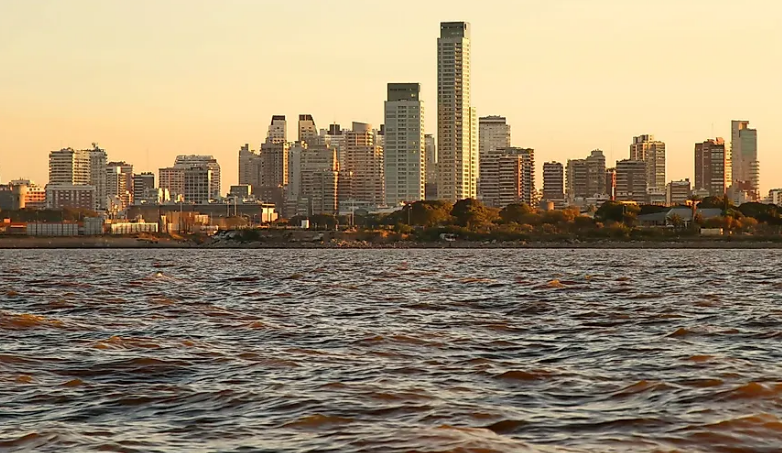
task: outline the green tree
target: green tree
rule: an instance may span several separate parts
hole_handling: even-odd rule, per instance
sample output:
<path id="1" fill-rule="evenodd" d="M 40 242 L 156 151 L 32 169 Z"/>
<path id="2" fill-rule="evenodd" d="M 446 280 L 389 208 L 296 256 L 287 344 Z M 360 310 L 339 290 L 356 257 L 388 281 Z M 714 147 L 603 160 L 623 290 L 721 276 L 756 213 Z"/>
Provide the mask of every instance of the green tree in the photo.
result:
<path id="1" fill-rule="evenodd" d="M 683 218 L 679 215 L 677 214 L 672 214 L 668 219 L 668 220 L 672 226 L 676 229 L 680 229 L 684 227 L 685 226 L 685 222 Z"/>
<path id="2" fill-rule="evenodd" d="M 489 208 L 483 205 L 480 201 L 473 199 L 465 199 L 457 202 L 453 207 L 451 214 L 454 218 L 457 225 L 473 229 L 479 229 L 487 226 L 498 217 L 498 213 L 496 209 Z"/>
<path id="3" fill-rule="evenodd" d="M 596 219 L 602 222 L 609 222 L 625 223 L 626 225 L 630 225 L 634 224 L 640 209 L 637 205 L 630 205 L 612 201 L 604 202 L 595 214 Z"/>
<path id="4" fill-rule="evenodd" d="M 499 215 L 503 223 L 516 223 L 520 224 L 524 223 L 527 217 L 535 212 L 528 204 L 510 204 L 501 210 Z"/>
<path id="5" fill-rule="evenodd" d="M 420 226 L 429 227 L 447 225 L 452 221 L 451 214 L 453 207 L 450 203 L 444 201 L 428 200 L 420 201 L 407 205 L 400 214 L 399 219 L 402 223 Z"/>

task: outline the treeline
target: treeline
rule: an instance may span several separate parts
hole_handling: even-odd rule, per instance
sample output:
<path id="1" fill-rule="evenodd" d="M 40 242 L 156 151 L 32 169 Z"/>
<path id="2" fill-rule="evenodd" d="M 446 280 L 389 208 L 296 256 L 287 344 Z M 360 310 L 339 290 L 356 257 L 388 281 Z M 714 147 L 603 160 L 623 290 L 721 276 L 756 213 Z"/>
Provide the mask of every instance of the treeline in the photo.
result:
<path id="1" fill-rule="evenodd" d="M 533 208 L 525 204 L 513 204 L 501 209 L 491 208 L 474 199 L 461 200 L 454 204 L 442 201 L 422 201 L 410 204 L 391 214 L 336 216 L 324 214 L 309 217 L 311 227 L 318 229 L 346 229 L 351 226 L 361 230 L 392 230 L 411 240 L 436 240 L 444 233 L 454 234 L 463 239 L 476 240 L 551 240 L 611 238 L 618 239 L 640 239 L 698 235 L 700 228 L 723 228 L 726 233 L 765 236 L 779 236 L 782 232 L 782 210 L 779 206 L 756 203 L 747 203 L 737 207 L 724 198 L 714 197 L 693 201 L 699 209 L 720 209 L 720 216 L 706 219 L 689 206 L 683 207 L 695 213 L 693 223 L 691 214 L 684 217 L 675 215 L 667 219 L 668 228 L 643 228 L 638 221 L 640 215 L 669 212 L 672 208 L 653 205 L 629 205 L 609 201 L 598 207 L 591 207 L 584 213 L 577 207 L 548 211 Z M 304 217 L 291 218 L 288 224 L 297 226 Z"/>

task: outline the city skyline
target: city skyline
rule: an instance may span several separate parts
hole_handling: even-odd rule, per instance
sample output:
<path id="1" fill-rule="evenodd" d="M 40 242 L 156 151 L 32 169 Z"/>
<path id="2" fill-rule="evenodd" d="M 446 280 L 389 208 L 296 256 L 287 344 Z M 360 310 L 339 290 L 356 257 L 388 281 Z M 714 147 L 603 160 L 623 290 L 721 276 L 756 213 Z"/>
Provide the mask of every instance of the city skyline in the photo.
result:
<path id="1" fill-rule="evenodd" d="M 239 30 L 247 13 L 277 13 L 279 18 L 293 17 L 295 7 L 226 2 L 225 6 L 189 11 L 172 28 L 181 32 L 187 27 L 206 26 L 205 36 L 176 36 L 160 29 L 164 19 L 172 17 L 181 1 L 141 2 L 135 10 L 117 5 L 77 0 L 66 5 L 42 1 L 9 3 L 0 6 L 0 57 L 9 63 L 0 95 L 0 123 L 8 126 L 0 138 L 0 177 L 4 181 L 20 177 L 46 181 L 48 152 L 65 147 L 84 148 L 93 140 L 110 153 L 113 160 L 130 162 L 140 171 L 157 171 L 179 154 L 212 154 L 223 164 L 223 194 L 237 179 L 235 152 L 244 142 L 256 149 L 264 139 L 270 115 L 312 113 L 321 128 L 334 121 L 345 125 L 355 121 L 382 124 L 386 84 L 398 80 L 421 83 L 423 102 L 436 107 L 437 64 L 435 46 L 440 21 L 461 20 L 472 23 L 472 102 L 479 116 L 503 115 L 514 128 L 513 146 L 536 149 L 536 175 L 542 175 L 542 163 L 580 158 L 593 149 L 603 149 L 609 166 L 628 157 L 626 149 L 636 135 L 651 134 L 667 144 L 667 180 L 694 179 L 693 144 L 721 136 L 730 144 L 731 121 L 747 119 L 760 133 L 761 197 L 782 184 L 773 171 L 780 161 L 768 144 L 780 141 L 779 115 L 769 90 L 778 90 L 770 66 L 774 62 L 761 51 L 782 41 L 770 18 L 782 11 L 774 2 L 750 2 L 756 13 L 752 26 L 731 23 L 726 26 L 742 39 L 712 35 L 709 42 L 697 34 L 710 19 L 727 15 L 730 1 L 694 1 L 684 5 L 664 1 L 643 9 L 623 4 L 604 17 L 609 1 L 595 1 L 588 8 L 570 1 L 554 1 L 545 7 L 528 2 L 498 6 L 489 13 L 463 1 L 445 18 L 435 3 L 420 6 L 421 13 L 409 19 L 407 40 L 392 42 L 383 34 L 395 21 L 376 18 L 371 27 L 349 23 L 312 50 L 306 25 L 318 22 L 306 14 L 300 41 L 286 40 L 273 49 L 266 47 L 271 31 L 258 29 L 258 37 Z M 324 61 L 323 77 L 302 85 L 302 75 L 283 68 L 274 78 L 235 74 L 239 67 L 274 54 L 294 63 L 308 48 L 316 62 Z M 635 25 L 644 29 L 655 18 L 671 36 L 646 40 L 640 32 L 627 38 L 630 44 L 612 39 L 613 34 L 632 26 L 640 10 L 647 16 Z M 348 38 L 360 32 L 378 65 L 353 69 L 350 77 L 341 69 L 367 56 L 350 50 Z M 724 52 L 739 49 L 754 62 L 750 69 L 730 66 Z M 565 24 L 574 26 L 567 34 L 590 31 L 565 47 L 553 33 Z M 318 18 L 332 24 L 339 16 L 314 2 L 302 1 L 299 5 L 321 13 Z M 635 61 L 641 66 L 656 60 L 663 68 L 650 67 L 643 75 L 622 66 Z M 724 69 L 704 76 L 697 67 L 711 58 Z M 503 29 L 513 17 L 544 36 L 535 38 L 531 30 Z M 384 54 L 407 59 L 404 68 L 382 64 Z M 428 134 L 437 134 L 437 114 L 431 113 L 425 127 Z M 215 56 L 233 71 L 206 70 Z M 136 29 L 129 28 L 123 15 L 145 16 Z M 124 65 L 108 51 L 121 48 L 131 65 Z M 577 12 L 592 19 L 603 28 L 576 21 Z M 664 43 L 677 38 L 685 44 L 671 49 Z M 253 43 L 259 55 L 241 54 Z M 238 48 L 228 53 L 229 45 L 241 39 Z M 579 67 L 579 71 L 558 72 L 563 67 Z M 212 32 L 232 31 L 218 39 Z M 74 33 L 62 35 L 63 25 Z M 743 96 L 730 96 L 739 87 Z M 204 47 L 205 38 L 215 39 Z M 588 46 L 602 44 L 602 50 Z"/>

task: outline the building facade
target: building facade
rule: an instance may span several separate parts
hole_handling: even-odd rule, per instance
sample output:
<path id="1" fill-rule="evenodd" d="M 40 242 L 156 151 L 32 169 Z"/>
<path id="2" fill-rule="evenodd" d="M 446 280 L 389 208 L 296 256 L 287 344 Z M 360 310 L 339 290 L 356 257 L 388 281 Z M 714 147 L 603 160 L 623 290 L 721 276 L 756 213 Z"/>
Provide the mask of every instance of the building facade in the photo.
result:
<path id="1" fill-rule="evenodd" d="M 110 162 L 105 166 L 106 182 L 106 196 L 108 197 L 110 206 L 118 206 L 122 211 L 133 202 L 133 166 L 124 162 Z"/>
<path id="2" fill-rule="evenodd" d="M 659 192 L 664 192 L 666 187 L 666 143 L 655 139 L 653 135 L 641 135 L 633 138 L 633 142 L 630 146 L 630 160 L 637 160 L 644 161 L 646 165 L 646 177 L 648 189 Z"/>
<path id="3" fill-rule="evenodd" d="M 690 198 L 692 191 L 691 183 L 689 179 L 677 181 L 672 181 L 667 185 L 666 196 L 666 203 L 668 206 L 685 205 Z"/>
<path id="4" fill-rule="evenodd" d="M 566 172 L 567 194 L 568 202 L 572 204 L 575 200 L 592 198 L 606 194 L 606 182 L 605 178 L 606 166 L 605 154 L 600 150 L 593 150 L 587 158 L 568 161 Z"/>
<path id="5" fill-rule="evenodd" d="M 616 189 L 615 200 L 621 202 L 635 202 L 642 204 L 646 202 L 647 194 L 647 168 L 646 163 L 642 160 L 629 160 L 624 160 L 618 161 L 616 165 Z"/>
<path id="6" fill-rule="evenodd" d="M 151 190 L 155 189 L 155 177 L 154 173 L 148 172 L 144 172 L 139 174 L 135 174 L 133 177 L 133 202 L 134 204 L 138 203 L 145 198 L 147 192 Z"/>
<path id="7" fill-rule="evenodd" d="M 728 158 L 724 139 L 719 137 L 715 139 L 711 139 L 695 145 L 695 189 L 707 191 L 710 196 L 714 196 L 721 197 L 725 196 L 728 186 Z"/>
<path id="8" fill-rule="evenodd" d="M 424 122 L 424 107 L 420 97 L 420 83 L 389 83 L 387 89 L 387 100 L 385 104 L 385 119 L 383 153 L 385 185 L 385 205 L 394 206 L 409 202 L 415 202 L 425 199 L 426 169 L 426 148 Z"/>
<path id="9" fill-rule="evenodd" d="M 501 208 L 511 204 L 524 203 L 533 206 L 535 193 L 535 173 L 534 150 L 518 148 L 506 148 L 487 153 L 482 165 L 485 170 L 486 177 L 482 184 L 483 201 L 487 206 Z"/>
<path id="10" fill-rule="evenodd" d="M 210 201 L 215 201 L 221 199 L 221 170 L 218 162 L 212 155 L 180 155 L 175 159 L 174 168 L 185 170 L 189 168 L 197 168 L 207 167 L 211 172 Z M 162 177 L 161 182 L 162 185 Z"/>
<path id="11" fill-rule="evenodd" d="M 542 200 L 546 202 L 553 202 L 555 207 L 562 208 L 565 203 L 565 187 L 564 168 L 562 164 L 558 162 L 546 162 L 543 166 L 543 185 Z"/>
<path id="12" fill-rule="evenodd" d="M 438 198 L 452 202 L 477 196 L 477 183 L 479 172 L 477 114 L 471 104 L 471 49 L 470 24 L 463 22 L 447 22 L 440 25 L 440 34 L 438 44 Z"/>
<path id="13" fill-rule="evenodd" d="M 50 184 L 46 186 L 47 209 L 60 209 L 67 208 L 78 209 L 95 210 L 96 204 L 96 190 L 94 186 L 82 184 Z"/>
<path id="14" fill-rule="evenodd" d="M 382 148 L 374 143 L 375 135 L 370 124 L 354 122 L 351 131 L 345 132 L 345 156 L 346 162 L 345 171 L 351 174 L 351 195 L 352 199 L 361 203 L 374 206 L 383 204 L 385 200 L 384 185 L 385 181 L 384 174 L 384 157 Z"/>
<path id="15" fill-rule="evenodd" d="M 757 130 L 749 128 L 749 121 L 732 121 L 731 151 L 729 155 L 729 161 L 731 168 L 731 177 L 728 184 L 733 187 L 733 192 L 734 203 L 738 200 L 742 191 L 744 196 L 752 201 L 760 201 L 760 164 L 758 158 Z"/>

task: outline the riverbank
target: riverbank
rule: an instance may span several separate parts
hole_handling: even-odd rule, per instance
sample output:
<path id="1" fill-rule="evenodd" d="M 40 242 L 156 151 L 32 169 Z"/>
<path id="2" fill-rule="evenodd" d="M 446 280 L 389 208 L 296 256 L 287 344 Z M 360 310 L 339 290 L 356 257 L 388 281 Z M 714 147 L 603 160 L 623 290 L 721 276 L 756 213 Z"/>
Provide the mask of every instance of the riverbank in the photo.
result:
<path id="1" fill-rule="evenodd" d="M 710 239 L 692 238 L 662 241 L 602 240 L 597 241 L 525 242 L 485 242 L 467 241 L 445 242 L 417 242 L 411 241 L 379 243 L 360 241 L 294 242 L 279 241 L 249 242 L 221 239 L 203 239 L 196 240 L 165 238 L 158 238 L 154 240 L 120 237 L 56 237 L 52 238 L 28 237 L 0 237 L 0 249 L 448 249 L 597 249 L 782 249 L 782 242 L 730 238 Z"/>

